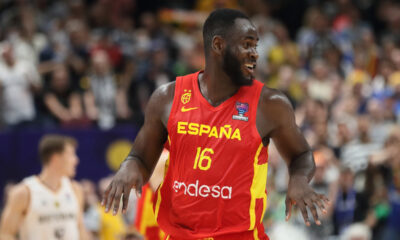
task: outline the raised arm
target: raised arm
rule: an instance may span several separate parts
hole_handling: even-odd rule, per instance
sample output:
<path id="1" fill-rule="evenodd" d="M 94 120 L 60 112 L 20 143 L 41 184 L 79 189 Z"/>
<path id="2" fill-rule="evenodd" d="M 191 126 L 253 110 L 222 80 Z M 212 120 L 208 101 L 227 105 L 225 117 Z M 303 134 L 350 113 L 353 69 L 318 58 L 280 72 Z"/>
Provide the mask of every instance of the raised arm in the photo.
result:
<path id="1" fill-rule="evenodd" d="M 120 167 L 109 186 L 106 190 L 101 204 L 105 207 L 105 211 L 108 212 L 113 204 L 113 213 L 114 215 L 118 212 L 121 195 L 123 198 L 123 204 L 122 211 L 125 212 L 127 207 L 130 191 L 132 187 L 141 192 L 142 184 L 148 181 L 162 151 L 164 142 L 166 142 L 168 135 L 166 127 L 173 99 L 175 83 L 170 83 L 162 86 L 153 93 L 146 108 L 145 115 L 145 121 L 143 126 L 140 130 L 134 142 L 130 153 Z"/>
<path id="2" fill-rule="evenodd" d="M 24 217 L 29 204 L 29 190 L 24 184 L 20 184 L 12 188 L 7 199 L 6 205 L 3 212 L 1 219 L 0 226 L 0 240 L 17 240 L 16 236 L 19 230 L 19 227 Z"/>
<path id="3" fill-rule="evenodd" d="M 257 116 L 257 128 L 266 141 L 272 139 L 278 151 L 287 164 L 290 178 L 286 200 L 286 216 L 287 220 L 290 218 L 292 205 L 295 204 L 300 208 L 306 225 L 309 226 L 310 224 L 307 211 L 307 206 L 310 210 L 316 223 L 320 224 L 318 217 L 316 206 L 325 212 L 325 205 L 328 200 L 324 195 L 315 193 L 308 183 L 314 175 L 315 169 L 315 164 L 312 152 L 304 137 L 295 123 L 294 113 L 291 105 L 287 98 L 278 91 L 264 88 L 260 101 Z"/>

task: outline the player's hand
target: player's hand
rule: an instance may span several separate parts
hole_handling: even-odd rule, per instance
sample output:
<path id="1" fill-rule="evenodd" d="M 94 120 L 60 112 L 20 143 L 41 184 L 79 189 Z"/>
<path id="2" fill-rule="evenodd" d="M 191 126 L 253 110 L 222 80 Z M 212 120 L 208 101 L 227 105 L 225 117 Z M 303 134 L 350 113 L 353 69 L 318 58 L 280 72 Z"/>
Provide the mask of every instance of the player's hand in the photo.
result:
<path id="1" fill-rule="evenodd" d="M 303 176 L 291 176 L 289 182 L 288 190 L 286 198 L 286 222 L 291 218 L 292 205 L 297 205 L 301 212 L 304 219 L 306 225 L 310 227 L 310 221 L 308 216 L 308 212 L 307 208 L 310 210 L 313 216 L 314 220 L 317 225 L 320 225 L 321 223 L 318 217 L 317 208 L 318 208 L 324 213 L 326 213 L 326 205 L 329 204 L 329 199 L 322 194 L 318 194 L 308 185 L 307 177 Z"/>
<path id="2" fill-rule="evenodd" d="M 134 160 L 129 160 L 123 162 L 109 185 L 105 191 L 103 197 L 101 204 L 104 208 L 105 205 L 105 212 L 108 212 L 113 205 L 113 215 L 116 215 L 119 209 L 120 202 L 122 196 L 122 213 L 125 213 L 127 208 L 129 197 L 130 191 L 134 187 L 140 196 L 142 188 L 143 182 L 143 178 L 141 173 L 139 169 L 138 163 Z"/>

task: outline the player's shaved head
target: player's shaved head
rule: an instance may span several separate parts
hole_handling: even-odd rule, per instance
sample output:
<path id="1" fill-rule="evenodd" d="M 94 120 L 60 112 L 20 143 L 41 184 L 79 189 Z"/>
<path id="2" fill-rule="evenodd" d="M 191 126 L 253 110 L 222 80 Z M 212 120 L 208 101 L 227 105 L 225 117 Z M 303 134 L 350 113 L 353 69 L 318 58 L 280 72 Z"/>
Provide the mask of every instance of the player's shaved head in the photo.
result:
<path id="1" fill-rule="evenodd" d="M 236 19 L 240 18 L 249 19 L 247 15 L 240 11 L 232 9 L 227 9 L 221 8 L 223 9 L 218 9 L 213 11 L 208 17 L 205 22 L 203 26 L 203 35 L 204 47 L 206 56 L 208 56 L 208 53 L 211 47 L 213 36 L 219 35 L 226 39 L 229 32 L 234 25 Z"/>

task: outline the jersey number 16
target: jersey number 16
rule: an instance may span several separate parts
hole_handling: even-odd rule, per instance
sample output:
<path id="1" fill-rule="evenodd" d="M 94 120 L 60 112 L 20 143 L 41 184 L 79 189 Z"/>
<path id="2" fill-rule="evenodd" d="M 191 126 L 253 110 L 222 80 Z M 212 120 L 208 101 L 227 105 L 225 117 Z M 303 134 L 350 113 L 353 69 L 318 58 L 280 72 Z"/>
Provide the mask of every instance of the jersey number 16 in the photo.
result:
<path id="1" fill-rule="evenodd" d="M 205 148 L 203 149 L 200 147 L 197 148 L 197 153 L 195 159 L 193 169 L 197 169 L 198 168 L 205 171 L 209 169 L 211 166 L 211 164 L 212 160 L 210 156 L 205 155 L 206 153 L 213 154 L 215 154 L 214 153 L 213 149 L 209 148 Z"/>

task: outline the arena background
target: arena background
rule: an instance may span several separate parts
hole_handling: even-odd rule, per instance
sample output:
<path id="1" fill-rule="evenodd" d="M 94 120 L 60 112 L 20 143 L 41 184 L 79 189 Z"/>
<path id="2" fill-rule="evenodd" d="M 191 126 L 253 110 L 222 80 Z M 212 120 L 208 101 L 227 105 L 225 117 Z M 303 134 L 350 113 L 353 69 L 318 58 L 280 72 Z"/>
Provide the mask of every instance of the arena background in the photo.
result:
<path id="1" fill-rule="evenodd" d="M 46 133 L 61 133 L 76 137 L 79 143 L 78 154 L 80 158 L 76 179 L 83 183 L 86 193 L 86 224 L 96 239 L 127 239 L 134 228 L 136 199 L 132 199 L 132 209 L 128 215 L 109 220 L 98 207 L 99 194 L 112 173 L 127 154 L 139 128 L 143 122 L 143 112 L 150 95 L 159 86 L 179 76 L 203 69 L 202 24 L 211 10 L 221 7 L 240 9 L 249 15 L 259 31 L 257 79 L 285 93 L 293 104 L 298 124 L 314 151 L 317 169 L 312 185 L 316 190 L 329 196 L 332 203 L 322 221 L 324 226 L 305 227 L 300 214 L 296 214 L 288 224 L 284 220 L 284 200 L 287 183 L 287 168 L 272 144 L 270 148 L 268 183 L 268 207 L 264 222 L 271 239 L 353 239 L 400 239 L 400 79 L 400 1 L 378 0 L 179 0 L 164 1 L 160 0 L 53 0 L 0 0 L 0 195 L 3 205 L 8 191 L 13 184 L 40 170 L 37 149 L 38 140 Z M 118 222 L 119 229 L 113 238 L 103 235 L 105 221 Z M 9 62 L 22 66 L 12 73 Z"/>

